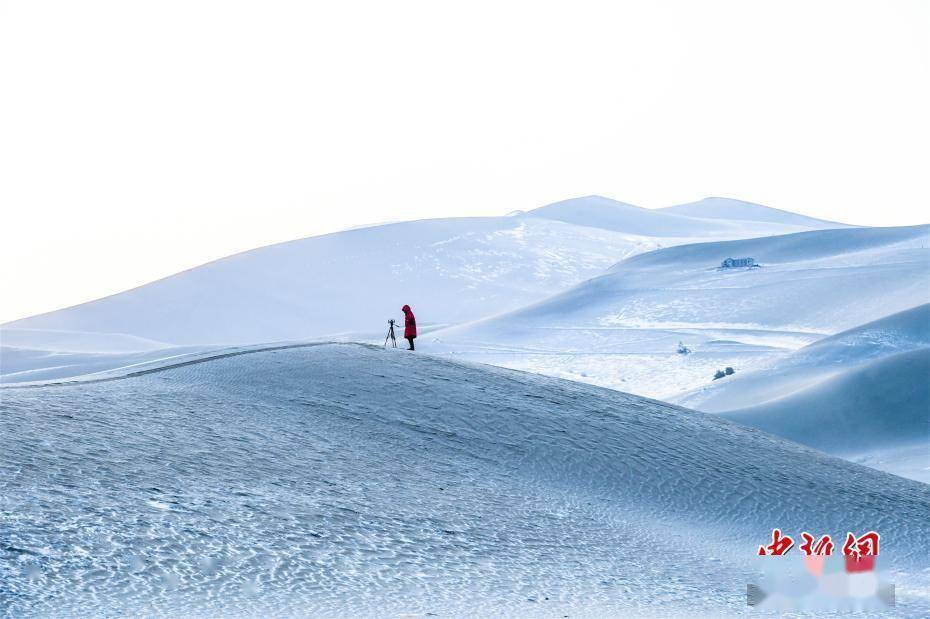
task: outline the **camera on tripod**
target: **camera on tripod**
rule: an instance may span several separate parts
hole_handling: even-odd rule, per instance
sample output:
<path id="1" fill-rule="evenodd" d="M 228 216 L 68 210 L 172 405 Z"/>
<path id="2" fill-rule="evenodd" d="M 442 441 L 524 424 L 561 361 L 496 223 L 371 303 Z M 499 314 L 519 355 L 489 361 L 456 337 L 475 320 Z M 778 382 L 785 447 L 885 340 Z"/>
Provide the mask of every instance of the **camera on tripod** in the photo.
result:
<path id="1" fill-rule="evenodd" d="M 388 319 L 389 328 L 388 333 L 386 337 L 384 346 L 386 349 L 388 340 L 391 340 L 393 348 L 397 348 L 396 341 L 395 331 L 394 329 L 396 320 L 392 319 Z"/>

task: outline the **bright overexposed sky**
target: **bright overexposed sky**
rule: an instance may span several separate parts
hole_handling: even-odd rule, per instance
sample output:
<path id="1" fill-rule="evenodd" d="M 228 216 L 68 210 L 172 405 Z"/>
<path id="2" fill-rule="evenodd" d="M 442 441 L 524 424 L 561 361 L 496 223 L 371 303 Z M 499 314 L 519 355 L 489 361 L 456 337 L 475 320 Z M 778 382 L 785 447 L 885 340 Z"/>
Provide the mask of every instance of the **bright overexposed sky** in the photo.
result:
<path id="1" fill-rule="evenodd" d="M 647 207 L 667 206 L 713 195 L 737 197 L 821 218 L 867 225 L 913 225 L 930 221 L 930 6 L 927 0 L 496 2 L 330 2 L 158 0 L 0 0 L 0 322 L 108 295 L 237 251 L 376 221 L 446 216 L 492 215 L 594 193 Z"/>

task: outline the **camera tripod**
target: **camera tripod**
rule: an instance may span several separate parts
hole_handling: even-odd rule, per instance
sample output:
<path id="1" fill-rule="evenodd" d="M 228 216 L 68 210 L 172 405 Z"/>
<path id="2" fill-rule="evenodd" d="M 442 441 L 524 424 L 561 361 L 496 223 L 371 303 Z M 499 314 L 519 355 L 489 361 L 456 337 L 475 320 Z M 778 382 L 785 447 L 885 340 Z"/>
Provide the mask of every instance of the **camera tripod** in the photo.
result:
<path id="1" fill-rule="evenodd" d="M 386 337 L 384 346 L 386 349 L 387 345 L 388 339 L 391 341 L 393 348 L 397 348 L 395 332 L 394 328 L 395 326 L 395 320 L 393 319 L 388 320 L 389 326 L 388 333 Z"/>

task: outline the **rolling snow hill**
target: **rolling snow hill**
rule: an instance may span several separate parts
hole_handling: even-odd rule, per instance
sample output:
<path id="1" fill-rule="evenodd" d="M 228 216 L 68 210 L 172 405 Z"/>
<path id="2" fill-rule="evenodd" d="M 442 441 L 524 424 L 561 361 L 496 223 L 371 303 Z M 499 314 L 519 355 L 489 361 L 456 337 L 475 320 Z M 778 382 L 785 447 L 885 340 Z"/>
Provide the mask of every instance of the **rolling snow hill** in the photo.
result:
<path id="1" fill-rule="evenodd" d="M 898 353 L 848 369 L 809 387 L 777 399 L 745 408 L 721 413 L 722 417 L 778 435 L 834 455 L 869 462 L 877 468 L 930 483 L 930 347 Z M 897 455 L 904 455 L 904 462 L 902 466 Z"/>
<path id="2" fill-rule="evenodd" d="M 770 402 L 810 387 L 869 362 L 876 361 L 888 356 L 923 348 L 930 348 L 930 304 L 925 304 L 890 315 L 819 340 L 779 359 L 763 371 L 741 374 L 676 398 L 675 403 L 709 412 L 720 412 L 745 408 Z"/>
<path id="3" fill-rule="evenodd" d="M 793 231 L 797 226 L 752 222 L 725 222 L 681 217 L 640 209 L 595 196 L 569 201 L 513 217 L 468 218 L 415 221 L 362 228 L 274 245 L 224 258 L 132 290 L 70 308 L 7 323 L 4 328 L 129 335 L 172 345 L 250 343 L 349 333 L 379 333 L 405 302 L 414 306 L 423 324 L 450 324 L 476 319 L 532 303 L 595 275 L 622 258 L 648 250 L 689 241 L 696 237 L 739 238 Z M 614 210 L 626 213 L 621 226 L 613 216 Z M 662 224 L 666 219 L 680 223 L 674 227 Z M 22 347 L 43 349 L 26 341 Z M 547 209 L 554 210 L 552 219 L 544 216 Z"/>
<path id="4" fill-rule="evenodd" d="M 541 302 L 490 319 L 437 331 L 421 347 L 458 357 L 588 382 L 662 399 L 675 398 L 688 391 L 708 386 L 716 369 L 731 365 L 739 373 L 770 366 L 775 359 L 823 337 L 928 302 L 930 295 L 930 226 L 832 229 L 745 240 L 679 245 L 635 256 L 618 263 L 609 272 Z M 763 265 L 759 268 L 717 268 L 726 257 L 753 257 Z M 691 349 L 692 355 L 675 355 L 679 340 Z"/>
<path id="5" fill-rule="evenodd" d="M 743 616 L 756 547 L 769 540 L 772 528 L 833 534 L 873 529 L 882 533 L 881 563 L 897 584 L 896 617 L 929 614 L 930 556 L 930 487 L 856 465 L 710 415 L 578 383 L 354 345 L 318 346 L 228 354 L 96 382 L 27 388 L 4 387 L 0 422 L 0 541 L 0 608 L 17 618 L 102 615 L 375 616 L 406 614 L 451 616 Z"/>
<path id="6" fill-rule="evenodd" d="M 758 205 L 752 205 L 754 217 L 746 217 L 749 203 L 718 198 L 708 198 L 716 201 L 714 209 L 707 209 L 705 214 L 682 212 L 677 211 L 680 207 L 660 209 L 646 209 L 595 195 L 558 202 L 529 211 L 526 215 L 574 224 L 648 236 L 687 237 L 698 239 L 703 237 L 726 238 L 746 238 L 745 228 L 748 224 L 756 229 L 754 236 L 767 236 L 805 230 L 848 227 L 843 224 L 823 221 Z"/>
<path id="7" fill-rule="evenodd" d="M 721 413 L 725 417 L 882 470 L 930 483 L 930 304 L 925 304 L 820 340 L 793 353 L 777 358 L 764 369 L 735 375 L 674 398 L 675 402 L 704 411 Z"/>
<path id="8" fill-rule="evenodd" d="M 69 353 L 89 353 L 93 352 L 112 353 L 120 353 L 149 351 L 165 348 L 167 344 L 139 337 L 116 333 L 93 333 L 77 331 L 60 331 L 41 329 L 21 329 L 4 327 L 0 332 L 0 344 L 5 347 L 26 348 L 42 351 L 53 351 Z"/>
<path id="9" fill-rule="evenodd" d="M 841 223 L 817 219 L 794 213 L 745 201 L 727 198 L 715 197 L 708 197 L 696 202 L 657 209 L 663 213 L 700 218 L 713 218 L 761 222 L 798 226 L 811 229 L 843 228 L 851 226 Z"/>
<path id="10" fill-rule="evenodd" d="M 86 376 L 116 370 L 152 364 L 169 363 L 173 360 L 204 354 L 216 349 L 215 346 L 162 347 L 157 349 L 134 352 L 65 352 L 4 346 L 0 352 L 0 384 L 24 383 Z"/>

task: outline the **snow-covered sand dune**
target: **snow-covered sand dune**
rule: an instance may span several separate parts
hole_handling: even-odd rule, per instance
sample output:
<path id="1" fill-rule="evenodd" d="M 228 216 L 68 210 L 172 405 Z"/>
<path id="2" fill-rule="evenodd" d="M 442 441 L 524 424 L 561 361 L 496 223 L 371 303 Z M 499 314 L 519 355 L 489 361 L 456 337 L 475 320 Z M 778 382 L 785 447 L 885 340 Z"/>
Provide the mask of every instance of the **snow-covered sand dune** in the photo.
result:
<path id="1" fill-rule="evenodd" d="M 4 388 L 0 426 L 0 554 L 0 608 L 13 617 L 166 614 L 173 616 L 387 616 L 405 613 L 465 616 L 733 616 L 745 614 L 746 584 L 756 577 L 749 562 L 774 527 L 834 534 L 874 529 L 882 533 L 880 564 L 893 570 L 899 616 L 927 616 L 930 561 L 930 487 L 853 464 L 710 415 L 591 386 L 496 368 L 471 366 L 408 353 L 349 345 L 319 345 L 214 358 L 121 379 L 63 386 Z"/>
<path id="2" fill-rule="evenodd" d="M 815 219 L 764 206 L 727 198 L 709 198 L 699 203 L 661 209 L 647 209 L 597 196 L 589 196 L 555 203 L 529 211 L 526 215 L 575 224 L 648 236 L 687 237 L 746 238 L 746 227 L 751 226 L 755 232 L 754 236 L 765 236 L 807 230 L 849 227 L 844 224 Z M 702 208 L 685 208 L 695 205 L 706 205 Z"/>
<path id="3" fill-rule="evenodd" d="M 8 323 L 7 328 L 122 334 L 175 345 L 253 343 L 348 333 L 379 333 L 405 302 L 415 306 L 425 325 L 459 323 L 511 310 L 544 298 L 598 274 L 622 258 L 653 249 L 708 238 L 742 238 L 810 229 L 790 223 L 706 219 L 664 214 L 592 195 L 515 216 L 426 220 L 373 226 L 279 244 L 231 256 L 123 293 L 69 308 Z M 43 345 L 28 341 L 16 345 L 27 348 L 46 349 Z"/>
<path id="4" fill-rule="evenodd" d="M 13 327 L 4 327 L 0 332 L 0 344 L 4 347 L 22 348 L 41 351 L 53 351 L 65 353 L 123 353 L 150 351 L 168 347 L 166 343 L 119 333 L 99 333 L 76 331 L 65 331 L 41 329 L 21 329 Z"/>
<path id="5" fill-rule="evenodd" d="M 825 338 L 777 360 L 764 370 L 736 375 L 677 397 L 675 402 L 710 412 L 721 412 L 725 417 L 855 461 L 866 462 L 881 469 L 930 483 L 930 304 L 925 304 Z"/>
<path id="6" fill-rule="evenodd" d="M 77 376 L 175 357 L 181 355 L 208 350 L 212 347 L 180 347 L 124 334 L 5 328 L 0 332 L 0 383 L 13 383 L 46 380 Z"/>
<path id="7" fill-rule="evenodd" d="M 825 452 L 852 459 L 860 458 L 879 453 L 883 454 L 880 468 L 889 472 L 904 473 L 930 483 L 930 347 L 895 354 L 848 369 L 812 386 L 771 401 L 721 414 L 725 418 L 808 445 Z M 897 471 L 891 452 L 904 450 L 910 468 L 912 452 L 921 448 L 924 454 L 923 471 Z"/>
<path id="8" fill-rule="evenodd" d="M 109 353 L 91 352 L 62 352 L 3 346 L 0 354 L 0 384 L 7 384 L 54 380 L 68 378 L 93 376 L 99 373 L 150 364 L 166 363 L 176 358 L 207 353 L 218 348 L 214 346 L 196 347 L 192 346 L 172 347 L 165 347 L 154 350 L 139 352 Z"/>
<path id="9" fill-rule="evenodd" d="M 593 300 L 602 308 L 607 304 L 611 313 L 602 318 L 603 325 L 678 325 L 699 324 L 760 325 L 770 328 L 836 332 L 927 301 L 930 290 L 930 225 L 908 227 L 832 229 L 744 240 L 689 244 L 631 257 L 612 268 L 610 274 L 596 278 L 535 309 L 537 313 L 557 310 L 555 303 L 571 310 Z M 755 269 L 717 269 L 723 259 L 729 257 L 752 257 L 763 266 Z"/>
<path id="10" fill-rule="evenodd" d="M 610 272 L 536 304 L 490 319 L 435 332 L 434 349 L 470 359 L 576 379 L 667 400 L 709 384 L 716 369 L 732 365 L 738 373 L 769 366 L 785 354 L 832 334 L 930 301 L 930 226 L 830 229 L 755 239 L 682 245 L 638 255 L 618 263 Z M 751 257 L 763 265 L 759 268 L 718 269 L 726 257 Z M 679 340 L 692 349 L 691 355 L 675 355 Z"/>
<path id="11" fill-rule="evenodd" d="M 736 199 L 716 197 L 708 197 L 696 202 L 662 208 L 657 210 L 664 213 L 699 218 L 716 218 L 731 221 L 741 220 L 746 221 L 766 222 L 784 225 L 793 225 L 813 229 L 841 228 L 850 227 L 845 224 L 813 218 L 795 213 Z"/>
<path id="12" fill-rule="evenodd" d="M 763 371 L 740 374 L 674 398 L 676 403 L 708 412 L 723 412 L 768 403 L 816 385 L 825 380 L 855 369 L 864 363 L 875 361 L 887 356 L 923 348 L 930 348 L 930 305 L 926 303 L 901 312 L 898 312 L 822 339 L 778 359 Z"/>

